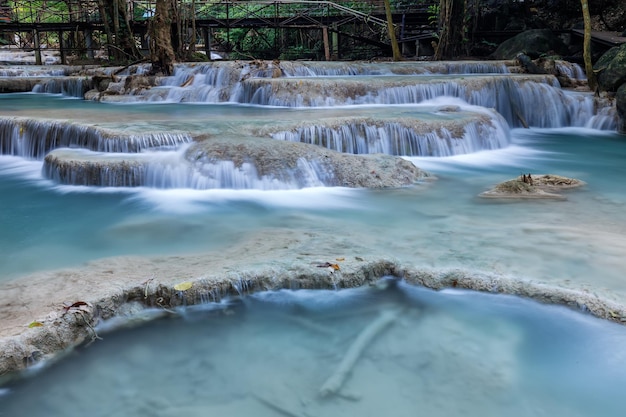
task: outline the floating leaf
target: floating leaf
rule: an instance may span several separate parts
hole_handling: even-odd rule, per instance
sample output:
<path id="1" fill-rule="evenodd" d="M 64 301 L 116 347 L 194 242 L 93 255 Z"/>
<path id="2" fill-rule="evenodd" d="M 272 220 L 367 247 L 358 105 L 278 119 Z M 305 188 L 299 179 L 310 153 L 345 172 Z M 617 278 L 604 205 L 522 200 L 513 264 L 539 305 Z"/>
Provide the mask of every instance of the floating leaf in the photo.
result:
<path id="1" fill-rule="evenodd" d="M 336 261 L 340 262 L 345 260 L 345 258 L 343 257 L 339 258 L 336 258 Z"/>
<path id="2" fill-rule="evenodd" d="M 82 301 L 78 301 L 70 305 L 66 305 L 63 307 L 66 311 L 66 312 L 70 310 L 71 309 L 80 309 L 80 307 L 87 306 L 88 308 L 89 304 L 86 302 Z"/>
<path id="3" fill-rule="evenodd" d="M 174 286 L 174 289 L 178 291 L 185 291 L 189 289 L 193 286 L 193 283 L 191 282 L 183 282 Z"/>
<path id="4" fill-rule="evenodd" d="M 326 262 L 323 264 L 316 265 L 318 266 L 316 267 L 331 268 L 334 270 L 339 270 L 340 268 L 338 264 L 328 263 L 330 262 Z"/>
<path id="5" fill-rule="evenodd" d="M 28 326 L 28 328 L 41 327 L 45 326 L 42 323 L 38 321 L 32 321 Z"/>

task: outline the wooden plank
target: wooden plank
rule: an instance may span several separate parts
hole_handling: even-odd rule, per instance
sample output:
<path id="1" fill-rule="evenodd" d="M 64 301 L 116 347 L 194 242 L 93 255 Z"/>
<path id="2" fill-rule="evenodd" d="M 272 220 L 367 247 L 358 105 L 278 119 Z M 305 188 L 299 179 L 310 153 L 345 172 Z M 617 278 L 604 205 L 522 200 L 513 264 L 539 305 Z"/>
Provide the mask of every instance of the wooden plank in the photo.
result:
<path id="1" fill-rule="evenodd" d="M 592 31 L 591 34 L 592 38 L 592 42 L 597 42 L 609 46 L 618 46 L 622 44 L 626 43 L 626 37 L 621 37 L 621 32 L 601 31 Z M 584 35 L 584 31 L 581 29 L 572 29 L 572 33 L 581 37 L 585 36 Z"/>

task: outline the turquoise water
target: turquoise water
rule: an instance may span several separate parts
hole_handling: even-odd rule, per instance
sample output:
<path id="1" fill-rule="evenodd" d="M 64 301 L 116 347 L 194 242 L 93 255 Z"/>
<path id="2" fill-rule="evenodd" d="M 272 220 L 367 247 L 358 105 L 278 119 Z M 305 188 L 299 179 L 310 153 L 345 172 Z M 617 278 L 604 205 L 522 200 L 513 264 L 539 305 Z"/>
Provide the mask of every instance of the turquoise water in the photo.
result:
<path id="1" fill-rule="evenodd" d="M 626 381 L 624 366 L 626 336 L 623 327 L 576 313 L 562 307 L 541 305 L 511 297 L 452 290 L 437 292 L 399 284 L 385 290 L 376 288 L 335 291 L 278 291 L 182 310 L 178 314 L 136 327 L 101 333 L 103 340 L 86 347 L 80 347 L 55 364 L 29 377 L 7 385 L 0 399 L 0 416 L 194 416 L 221 415 L 236 416 L 278 416 L 288 412 L 300 416 L 414 416 L 590 416 L 618 417 L 624 413 L 621 389 Z M 395 314 L 394 319 L 366 344 L 337 395 L 324 395 L 320 392 L 358 336 L 383 314 Z"/>
<path id="2" fill-rule="evenodd" d="M 0 416 L 134 416 L 277 415 L 293 409 L 299 415 L 381 415 L 556 416 L 621 415 L 618 388 L 624 384 L 624 328 L 558 307 L 543 306 L 516 298 L 455 291 L 433 292 L 400 285 L 400 289 L 267 293 L 221 305 L 209 305 L 139 327 L 104 333 L 104 340 L 79 349 L 60 362 L 0 389 Z M 438 178 L 401 189 L 377 190 L 318 188 L 285 191 L 112 188 L 59 186 L 41 176 L 42 161 L 0 155 L 0 282 L 58 268 L 90 268 L 89 262 L 112 257 L 120 274 L 124 273 L 123 255 L 159 258 L 179 254 L 181 275 L 189 266 L 182 257 L 212 258 L 241 245 L 265 244 L 269 264 L 273 246 L 296 258 L 322 252 L 371 260 L 385 257 L 416 268 L 439 269 L 458 268 L 583 289 L 626 303 L 626 187 L 626 140 L 615 133 L 582 128 L 511 130 L 511 145 L 502 149 L 446 158 L 418 157 L 409 159 Z M 360 113 L 385 116 L 407 111 L 406 106 L 318 109 L 288 109 L 235 105 L 149 104 L 107 105 L 59 97 L 27 94 L 0 96 L 0 114 L 87 121 L 134 130 L 156 125 L 163 129 L 193 129 L 236 134 L 241 124 L 262 126 L 276 120 L 312 119 Z M 587 186 L 566 192 L 566 201 L 493 201 L 477 196 L 499 182 L 530 172 L 555 174 L 583 179 Z M 347 381 L 344 398 L 320 398 L 319 391 L 358 333 L 382 311 L 400 311 L 399 318 L 372 343 Z"/>
<path id="3" fill-rule="evenodd" d="M 4 279 L 52 268 L 78 266 L 87 261 L 117 255 L 156 255 L 195 253 L 228 248 L 258 234 L 286 230 L 304 234 L 313 232 L 320 238 L 312 244 L 326 245 L 340 254 L 346 252 L 346 241 L 350 241 L 354 254 L 390 256 L 418 267 L 474 269 L 557 283 L 574 282 L 578 287 L 590 285 L 625 297 L 626 287 L 620 272 L 626 267 L 622 255 L 626 249 L 626 197 L 623 186 L 626 141 L 615 133 L 579 128 L 513 130 L 511 147 L 446 158 L 410 158 L 416 165 L 434 174 L 438 180 L 395 190 L 362 190 L 335 188 L 316 188 L 290 191 L 90 188 L 55 185 L 41 176 L 41 162 L 0 155 L 0 189 L 3 196 L 1 205 L 0 276 Z M 106 105 L 52 96 L 19 95 L 0 98 L 8 101 L 4 108 L 22 109 L 20 115 L 40 112 L 42 106 L 72 115 L 74 120 L 97 111 L 107 120 L 143 121 L 147 119 L 171 119 L 169 123 L 199 121 L 206 114 L 206 126 L 224 129 L 219 120 L 235 130 L 238 111 L 248 120 L 266 120 L 298 114 L 293 109 L 227 105 Z M 550 173 L 578 178 L 588 183 L 583 189 L 566 192 L 568 201 L 497 202 L 476 197 L 483 191 L 523 172 Z M 345 110 L 306 110 L 307 117 L 323 114 L 356 111 L 352 108 Z M 386 112 L 392 113 L 395 106 L 386 106 Z M 363 111 L 376 112 L 374 107 Z"/>

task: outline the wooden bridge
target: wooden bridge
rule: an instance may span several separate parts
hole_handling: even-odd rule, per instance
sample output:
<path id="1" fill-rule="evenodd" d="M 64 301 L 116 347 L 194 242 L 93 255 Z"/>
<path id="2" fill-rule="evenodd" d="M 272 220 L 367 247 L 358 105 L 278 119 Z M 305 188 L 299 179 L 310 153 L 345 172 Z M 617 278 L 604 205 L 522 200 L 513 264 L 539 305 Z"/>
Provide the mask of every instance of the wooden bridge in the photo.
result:
<path id="1" fill-rule="evenodd" d="M 387 24 L 383 0 L 372 0 L 352 3 L 346 0 L 326 1 L 294 0 L 239 1 L 235 0 L 196 0 L 182 5 L 178 12 L 183 21 L 192 22 L 207 50 L 211 47 L 211 32 L 216 31 L 225 31 L 228 40 L 230 30 L 243 28 L 252 30 L 265 29 L 283 30 L 287 29 L 316 30 L 324 31 L 325 40 L 328 33 L 351 37 L 386 51 L 391 48 L 387 35 Z M 29 41 L 52 34 L 59 40 L 69 33 L 79 31 L 93 37 L 104 32 L 105 24 L 102 18 L 102 11 L 94 0 L 71 1 L 49 1 L 46 9 L 38 10 L 32 8 L 32 2 L 15 2 L 13 8 L 0 8 L 0 32 L 4 37 L 16 35 Z M 420 37 L 431 37 L 434 29 L 429 23 L 429 12 L 425 5 L 416 8 L 410 0 L 406 6 L 393 10 L 392 17 L 400 42 L 413 42 Z M 139 39 L 146 40 L 149 22 L 155 11 L 155 0 L 128 2 L 129 27 Z M 60 42 L 61 59 L 74 48 Z M 39 49 L 40 41 L 28 47 Z"/>

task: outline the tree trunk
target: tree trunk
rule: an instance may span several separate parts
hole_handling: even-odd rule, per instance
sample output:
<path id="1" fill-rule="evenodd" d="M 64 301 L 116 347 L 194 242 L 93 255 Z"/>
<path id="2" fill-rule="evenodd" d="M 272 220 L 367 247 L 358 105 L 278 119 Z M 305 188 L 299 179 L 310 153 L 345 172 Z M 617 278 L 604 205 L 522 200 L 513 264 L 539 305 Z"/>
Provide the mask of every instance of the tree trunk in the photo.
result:
<path id="1" fill-rule="evenodd" d="M 393 23 L 390 2 L 390 0 L 384 0 L 385 9 L 387 22 L 388 32 L 392 48 L 393 58 L 394 61 L 398 61 L 402 60 L 402 56 L 399 48 L 395 33 L 395 29 Z"/>
<path id="2" fill-rule="evenodd" d="M 466 26 L 465 22 L 466 0 L 440 0 L 439 22 L 440 28 L 439 37 L 439 41 L 436 48 L 435 55 L 436 60 L 457 58 L 465 54 L 464 48 L 467 42 L 465 38 Z"/>
<path id="3" fill-rule="evenodd" d="M 192 20 L 191 25 L 192 29 L 192 33 L 189 47 L 189 51 L 192 53 L 196 52 L 196 41 L 197 43 L 196 32 L 197 28 L 196 27 L 196 18 L 195 13 L 196 7 L 195 0 L 192 0 L 192 5 L 191 3 L 192 12 L 191 10 L 192 16 L 191 15 Z"/>
<path id="4" fill-rule="evenodd" d="M 172 43 L 172 2 L 177 0 L 157 0 L 155 14 L 151 22 L 150 29 L 150 48 L 152 67 L 151 73 L 154 74 L 172 75 L 175 59 L 175 55 Z"/>
<path id="5" fill-rule="evenodd" d="M 104 0 L 98 0 L 98 9 L 102 20 L 104 25 L 106 35 L 107 49 L 108 53 L 107 54 L 109 58 L 113 56 L 113 38 L 109 23 L 108 15 L 106 11 L 106 6 Z"/>
<path id="6" fill-rule="evenodd" d="M 589 89 L 595 92 L 597 88 L 597 83 L 595 75 L 593 71 L 593 66 L 591 54 L 591 22 L 589 9 L 587 0 L 581 0 L 582 9 L 584 24 L 583 54 L 586 75 L 587 77 Z"/>
<path id="7" fill-rule="evenodd" d="M 124 52 L 129 60 L 137 60 L 143 58 L 136 43 L 130 24 L 130 18 L 128 14 L 127 1 L 125 0 L 115 0 L 118 5 L 117 9 L 118 13 L 115 18 L 118 22 L 118 29 L 119 35 L 118 45 Z"/>
<path id="8" fill-rule="evenodd" d="M 114 56 L 121 60 L 139 60 L 142 56 L 135 42 L 134 36 L 130 27 L 130 20 L 128 14 L 126 0 L 115 0 L 107 1 L 99 0 L 98 4 L 104 23 L 108 41 L 115 51 Z M 111 24 L 113 28 L 111 32 Z"/>

